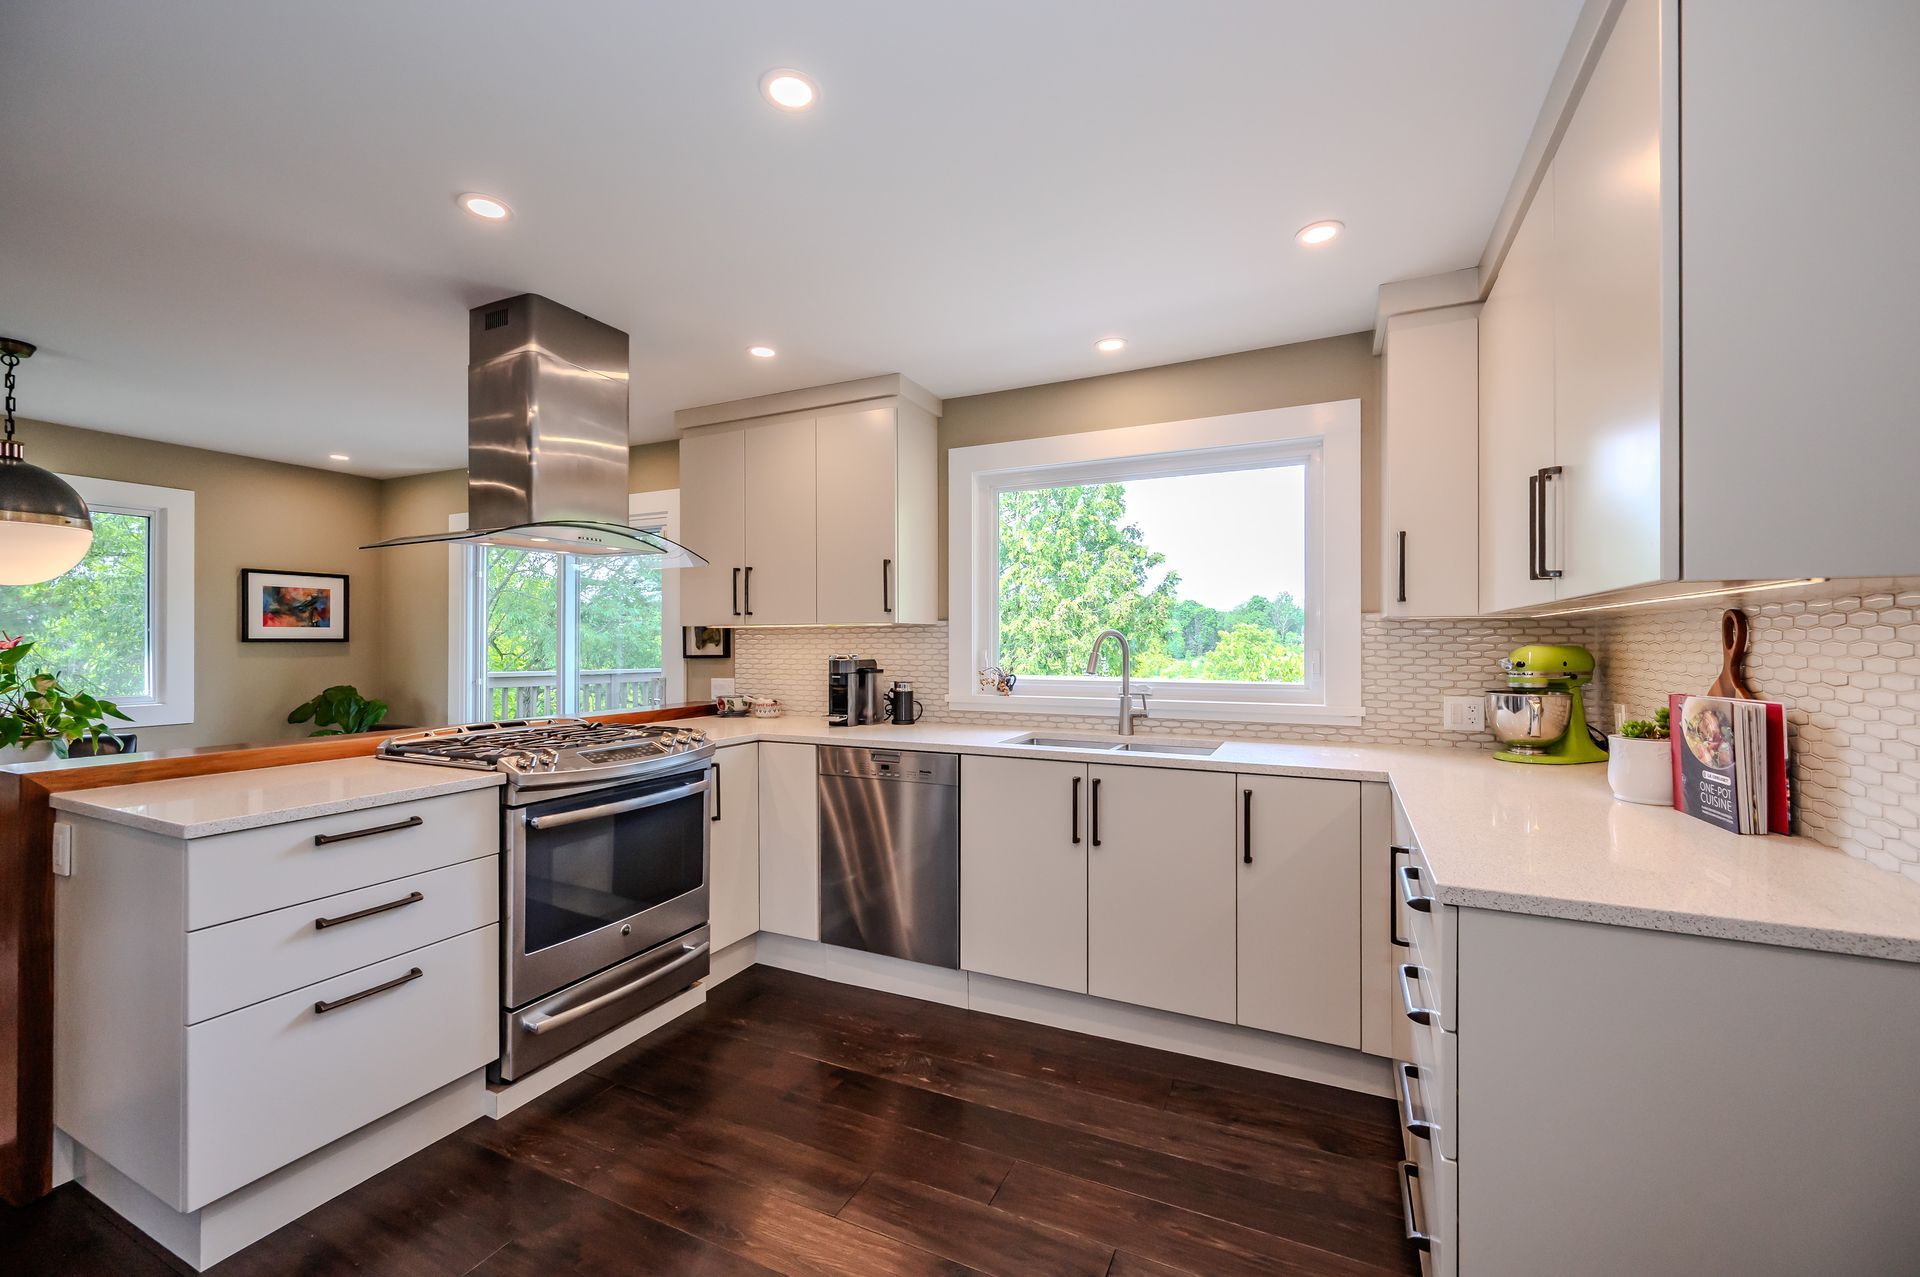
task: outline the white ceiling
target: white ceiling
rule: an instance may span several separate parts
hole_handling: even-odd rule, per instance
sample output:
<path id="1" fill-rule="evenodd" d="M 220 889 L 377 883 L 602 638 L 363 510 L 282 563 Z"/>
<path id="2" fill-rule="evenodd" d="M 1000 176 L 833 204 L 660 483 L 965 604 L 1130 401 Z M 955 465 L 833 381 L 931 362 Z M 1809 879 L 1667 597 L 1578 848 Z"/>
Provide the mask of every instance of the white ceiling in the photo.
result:
<path id="1" fill-rule="evenodd" d="M 25 415 L 308 465 L 345 451 L 355 472 L 384 475 L 464 464 L 466 308 L 535 290 L 632 333 L 634 440 L 670 438 L 673 408 L 897 370 L 950 397 L 1366 329 L 1379 283 L 1475 263 L 1578 11 L 1580 0 L 1316 0 L 972 0 L 968 3 L 826 0 L 310 3 L 69 0 L 10 7 L 0 42 L 0 331 L 42 345 L 21 376 Z M 822 86 L 815 110 L 787 115 L 758 97 L 757 77 L 771 66 L 801 67 Z M 506 225 L 476 223 L 453 204 L 464 189 L 498 194 L 516 210 Z M 1309 253 L 1291 234 L 1325 216 L 1348 223 L 1336 245 Z M 1115 332 L 1131 342 L 1121 356 L 1097 356 L 1092 341 Z M 743 348 L 764 341 L 780 356 L 756 361 Z"/>

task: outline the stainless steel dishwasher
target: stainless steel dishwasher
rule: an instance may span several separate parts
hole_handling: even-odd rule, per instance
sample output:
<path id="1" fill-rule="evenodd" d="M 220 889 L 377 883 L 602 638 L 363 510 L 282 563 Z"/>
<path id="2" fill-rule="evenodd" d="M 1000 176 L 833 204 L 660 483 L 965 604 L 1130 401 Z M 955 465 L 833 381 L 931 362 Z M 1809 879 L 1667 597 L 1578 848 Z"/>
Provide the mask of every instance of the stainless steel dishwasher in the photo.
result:
<path id="1" fill-rule="evenodd" d="M 872 748 L 819 747 L 820 937 L 826 943 L 954 969 L 959 966 L 959 756 Z"/>

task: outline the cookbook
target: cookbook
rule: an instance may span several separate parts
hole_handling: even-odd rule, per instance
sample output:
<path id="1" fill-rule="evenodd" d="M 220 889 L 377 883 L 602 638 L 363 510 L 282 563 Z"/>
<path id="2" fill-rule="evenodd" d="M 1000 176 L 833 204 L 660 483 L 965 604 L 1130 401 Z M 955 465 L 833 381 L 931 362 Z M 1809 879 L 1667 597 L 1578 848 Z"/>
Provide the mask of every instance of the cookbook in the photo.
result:
<path id="1" fill-rule="evenodd" d="M 1778 702 L 1677 694 L 1669 697 L 1675 807 L 1709 823 L 1739 834 L 1789 833 L 1790 819 L 1784 707 Z"/>

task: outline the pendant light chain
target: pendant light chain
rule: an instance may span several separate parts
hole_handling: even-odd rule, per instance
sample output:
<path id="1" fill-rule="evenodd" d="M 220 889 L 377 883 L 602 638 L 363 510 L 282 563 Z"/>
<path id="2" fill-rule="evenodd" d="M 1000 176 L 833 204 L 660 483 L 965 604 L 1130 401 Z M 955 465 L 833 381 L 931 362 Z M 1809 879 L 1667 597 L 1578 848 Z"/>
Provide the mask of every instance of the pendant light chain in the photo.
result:
<path id="1" fill-rule="evenodd" d="M 21 361 L 20 356 L 9 351 L 0 355 L 0 363 L 5 364 L 4 385 L 5 392 L 4 403 L 4 420 L 5 440 L 11 444 L 15 433 L 15 407 L 16 369 Z"/>

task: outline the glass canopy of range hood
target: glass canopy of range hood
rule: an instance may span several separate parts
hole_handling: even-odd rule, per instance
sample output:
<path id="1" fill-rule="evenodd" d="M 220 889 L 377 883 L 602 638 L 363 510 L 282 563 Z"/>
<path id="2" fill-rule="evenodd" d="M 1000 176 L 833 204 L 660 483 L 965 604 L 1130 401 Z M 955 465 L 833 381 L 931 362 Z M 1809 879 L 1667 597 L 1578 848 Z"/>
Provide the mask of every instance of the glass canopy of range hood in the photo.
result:
<path id="1" fill-rule="evenodd" d="M 706 558 L 656 532 L 622 525 L 584 520 L 550 520 L 493 529 L 462 530 L 389 539 L 360 548 L 377 549 L 443 543 L 448 544 L 499 545 L 532 550 L 599 556 L 648 556 L 654 560 L 649 566 L 666 569 L 708 566 Z"/>

